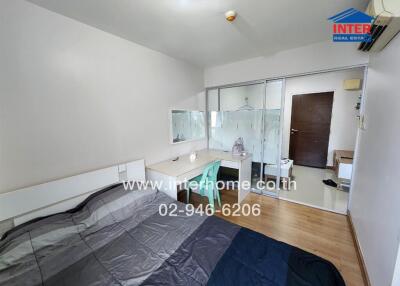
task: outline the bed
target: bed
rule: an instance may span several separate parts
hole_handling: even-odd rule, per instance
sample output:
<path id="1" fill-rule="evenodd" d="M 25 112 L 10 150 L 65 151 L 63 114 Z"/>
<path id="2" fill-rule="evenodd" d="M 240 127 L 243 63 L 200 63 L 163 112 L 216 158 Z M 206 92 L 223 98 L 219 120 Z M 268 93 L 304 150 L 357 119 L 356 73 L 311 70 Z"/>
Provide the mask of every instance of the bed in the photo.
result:
<path id="1" fill-rule="evenodd" d="M 163 193 L 156 190 L 125 191 L 121 183 L 104 189 L 93 194 L 74 209 L 28 222 L 16 227 L 5 234 L 0 242 L 0 285 L 325 285 L 345 285 L 341 276 L 332 263 L 305 251 L 226 221 L 215 216 L 187 215 L 185 211 L 180 212 L 174 217 L 161 215 L 158 210 L 161 204 L 178 203 L 178 210 L 186 210 L 183 204 L 175 201 Z"/>

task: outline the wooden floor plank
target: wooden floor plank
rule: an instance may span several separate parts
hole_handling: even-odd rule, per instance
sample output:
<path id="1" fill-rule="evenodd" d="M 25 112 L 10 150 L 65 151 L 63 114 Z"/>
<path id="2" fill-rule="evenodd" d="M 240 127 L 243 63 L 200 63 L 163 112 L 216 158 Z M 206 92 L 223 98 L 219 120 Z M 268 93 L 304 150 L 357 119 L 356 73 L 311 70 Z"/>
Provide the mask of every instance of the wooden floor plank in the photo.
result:
<path id="1" fill-rule="evenodd" d="M 260 216 L 223 216 L 220 212 L 217 215 L 231 222 L 253 230 L 275 239 L 295 246 L 322 257 L 332 262 L 339 270 L 348 286 L 356 286 L 365 285 L 351 231 L 351 229 L 346 216 L 317 209 L 286 201 L 250 193 L 243 203 L 247 203 L 251 205 L 257 203 L 261 205 L 261 212 Z M 237 202 L 237 192 L 233 191 L 223 190 L 221 193 L 221 199 L 223 204 L 229 203 L 230 204 Z M 202 197 L 196 194 L 191 194 L 190 202 L 196 207 L 201 204 L 206 205 L 208 202 L 206 197 Z M 178 199 L 184 203 L 186 196 L 185 192 L 181 192 Z"/>

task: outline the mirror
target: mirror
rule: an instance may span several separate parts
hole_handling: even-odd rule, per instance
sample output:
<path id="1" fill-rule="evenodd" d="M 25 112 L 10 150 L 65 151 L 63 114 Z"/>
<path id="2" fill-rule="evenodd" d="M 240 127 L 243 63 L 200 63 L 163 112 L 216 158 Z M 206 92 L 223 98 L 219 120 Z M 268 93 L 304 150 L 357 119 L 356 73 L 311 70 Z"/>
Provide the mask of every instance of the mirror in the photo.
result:
<path id="1" fill-rule="evenodd" d="M 201 111 L 177 110 L 171 110 L 171 143 L 173 144 L 190 141 L 204 139 L 205 137 L 205 112 Z"/>

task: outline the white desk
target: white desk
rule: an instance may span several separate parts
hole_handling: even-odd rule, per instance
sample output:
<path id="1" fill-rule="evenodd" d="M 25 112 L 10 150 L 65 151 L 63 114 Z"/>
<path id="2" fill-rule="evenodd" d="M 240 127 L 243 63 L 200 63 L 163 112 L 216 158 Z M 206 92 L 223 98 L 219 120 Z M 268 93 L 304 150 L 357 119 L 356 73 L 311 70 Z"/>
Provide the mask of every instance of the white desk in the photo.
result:
<path id="1" fill-rule="evenodd" d="M 250 191 L 250 188 L 244 188 L 241 184 L 242 182 L 247 181 L 251 184 L 251 168 L 252 158 L 251 154 L 244 156 L 234 156 L 229 152 L 220 151 L 220 150 L 205 149 L 203 150 L 197 151 L 197 158 L 194 162 L 190 162 L 189 158 L 189 154 L 184 155 L 179 157 L 177 161 L 168 160 L 148 166 L 147 166 L 146 171 L 147 179 L 159 184 L 162 182 L 162 186 L 160 186 L 160 190 L 164 192 L 174 199 L 177 199 L 178 186 L 187 181 L 201 174 L 206 166 L 210 163 L 217 160 L 221 160 L 221 166 L 237 169 L 239 170 L 239 178 L 238 201 L 240 203 Z"/>

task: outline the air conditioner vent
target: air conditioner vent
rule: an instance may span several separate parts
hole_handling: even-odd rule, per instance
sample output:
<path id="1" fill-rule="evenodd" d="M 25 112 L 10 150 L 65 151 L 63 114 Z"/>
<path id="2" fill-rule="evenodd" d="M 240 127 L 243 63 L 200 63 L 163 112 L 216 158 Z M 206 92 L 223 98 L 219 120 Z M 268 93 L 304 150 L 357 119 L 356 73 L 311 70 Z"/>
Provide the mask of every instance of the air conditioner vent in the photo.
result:
<path id="1" fill-rule="evenodd" d="M 371 41 L 369 42 L 364 42 L 360 44 L 358 49 L 362 51 L 370 51 L 370 50 L 375 43 L 383 33 L 387 27 L 387 25 L 383 26 L 379 25 L 372 25 L 371 30 Z"/>
<path id="2" fill-rule="evenodd" d="M 361 43 L 358 48 L 359 50 L 367 52 L 376 52 L 380 51 L 387 46 L 388 43 L 399 33 L 400 29 L 400 0 L 370 0 L 366 13 L 374 18 L 371 28 L 371 38 L 372 40 L 368 43 Z"/>

